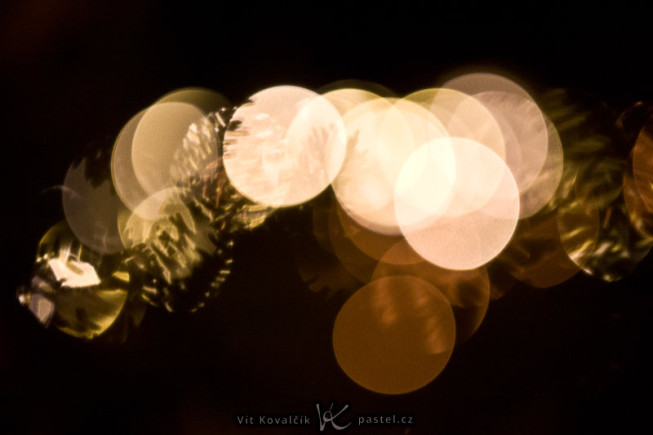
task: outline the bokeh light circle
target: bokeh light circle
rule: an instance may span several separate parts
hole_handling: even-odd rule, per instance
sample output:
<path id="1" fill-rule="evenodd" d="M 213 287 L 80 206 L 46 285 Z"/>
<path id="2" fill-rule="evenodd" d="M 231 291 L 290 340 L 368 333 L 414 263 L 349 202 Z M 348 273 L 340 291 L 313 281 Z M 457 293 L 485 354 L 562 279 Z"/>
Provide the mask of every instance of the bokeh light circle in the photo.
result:
<path id="1" fill-rule="evenodd" d="M 485 267 L 469 270 L 457 271 L 440 268 L 426 261 L 413 251 L 402 247 L 399 243 L 395 246 L 401 251 L 405 259 L 403 263 L 397 263 L 393 257 L 395 248 L 391 248 L 378 264 L 372 275 L 372 280 L 390 276 L 408 275 L 417 277 L 428 282 L 437 288 L 446 297 L 450 304 L 456 321 L 456 343 L 460 344 L 470 338 L 480 326 L 489 307 L 490 295 L 490 281 L 488 273 Z"/>
<path id="2" fill-rule="evenodd" d="M 561 140 L 556 128 L 546 116 L 545 121 L 547 128 L 548 143 L 547 150 L 546 159 L 542 169 L 535 179 L 527 189 L 521 193 L 520 202 L 521 200 L 520 218 L 523 219 L 532 216 L 541 210 L 553 197 L 559 185 L 562 178 L 564 166 L 564 154 Z"/>
<path id="3" fill-rule="evenodd" d="M 410 276 L 390 276 L 373 281 L 360 289 L 349 298 L 338 314 L 333 328 L 333 349 L 338 363 L 349 378 L 366 389 L 383 394 L 405 394 L 422 388 L 438 376 L 447 364 L 452 353 L 456 338 L 454 317 L 449 303 L 439 290 L 424 280 Z"/>
<path id="4" fill-rule="evenodd" d="M 544 116 L 538 106 L 530 99 L 516 94 L 494 91 L 490 91 L 474 95 L 477 99 L 485 105 L 492 113 L 501 127 L 505 141 L 505 161 L 512 171 L 519 187 L 520 192 L 526 192 L 537 178 L 542 170 L 547 157 L 547 151 L 549 145 L 547 127 Z"/>
<path id="5" fill-rule="evenodd" d="M 134 171 L 132 160 L 132 149 L 134 134 L 138 125 L 145 114 L 147 110 L 142 110 L 131 118 L 123 127 L 115 141 L 112 152 L 111 167 L 112 180 L 117 193 L 125 205 L 132 211 L 136 209 L 140 203 L 148 197 L 148 193 L 143 188 L 138 180 Z"/>
<path id="6" fill-rule="evenodd" d="M 395 216 L 394 191 L 398 174 L 411 153 L 425 143 L 436 138 L 442 138 L 448 136 L 446 130 L 440 121 L 431 113 L 417 104 L 406 100 L 374 99 L 357 106 L 346 113 L 344 120 L 350 142 L 347 157 L 340 172 L 333 182 L 333 189 L 339 202 L 347 213 L 361 225 L 373 231 L 388 235 L 397 235 L 401 233 Z"/>
<path id="7" fill-rule="evenodd" d="M 198 87 L 189 87 L 175 90 L 166 94 L 158 100 L 155 104 L 171 102 L 178 102 L 190 104 L 198 108 L 206 115 L 219 110 L 225 107 L 230 107 L 230 101 L 220 93 L 210 89 Z"/>
<path id="8" fill-rule="evenodd" d="M 496 74 L 485 72 L 473 72 L 475 73 L 464 74 L 453 78 L 445 82 L 441 87 L 453 89 L 463 92 L 469 95 L 475 95 L 483 92 L 494 91 L 513 94 L 532 100 L 531 95 L 521 86 L 509 78 Z"/>
<path id="9" fill-rule="evenodd" d="M 282 207 L 297 205 L 315 197 L 329 185 L 337 174 L 345 157 L 346 147 L 345 129 L 339 112 L 328 100 L 310 90 L 294 86 L 279 86 L 262 90 L 250 97 L 250 101 L 239 107 L 234 114 L 225 135 L 224 146 L 224 163 L 227 174 L 234 187 L 251 200 L 271 206 Z"/>
<path id="10" fill-rule="evenodd" d="M 434 114 L 442 123 L 451 137 L 458 137 L 471 139 L 483 144 L 497 153 L 500 157 L 505 158 L 505 141 L 500 126 L 492 113 L 482 103 L 472 96 L 456 90 L 444 88 L 431 88 L 419 90 L 408 95 L 404 99 L 421 105 Z"/>
<path id="11" fill-rule="evenodd" d="M 485 264 L 497 256 L 510 240 L 515 230 L 519 216 L 519 193 L 514 177 L 504 161 L 495 153 L 483 145 L 471 140 L 459 138 L 434 140 L 415 152 L 407 162 L 398 179 L 396 204 L 397 218 L 403 233 L 411 247 L 425 259 L 441 267 L 456 270 L 472 269 Z M 445 186 L 449 193 L 437 192 L 439 186 L 433 186 L 433 173 L 444 173 L 455 174 L 455 179 Z M 445 167 L 452 161 L 444 161 L 438 157 L 443 143 L 455 153 L 454 168 Z M 424 167 L 420 173 L 414 170 L 419 166 Z"/>
<path id="12" fill-rule="evenodd" d="M 77 166 L 71 165 L 65 177 L 62 194 L 62 203 L 68 225 L 77 238 L 85 245 L 98 253 L 107 254 L 115 254 L 124 248 L 119 234 L 118 221 L 119 215 L 127 212 L 120 199 L 112 188 L 110 180 L 105 180 L 96 187 L 86 173 L 89 164 L 85 159 Z"/>
<path id="13" fill-rule="evenodd" d="M 147 110 L 141 119 L 134 133 L 132 148 L 132 163 L 137 180 L 148 194 L 153 194 L 163 189 L 173 187 L 175 180 L 175 166 L 180 150 L 183 150 L 184 140 L 191 126 L 201 120 L 204 116 L 203 112 L 194 105 L 180 102 L 162 102 L 154 105 Z M 208 166 L 218 155 L 217 142 L 214 141 L 211 154 L 212 158 L 207 158 L 205 162 Z M 205 167 L 197 167 L 198 174 L 202 173 Z"/>

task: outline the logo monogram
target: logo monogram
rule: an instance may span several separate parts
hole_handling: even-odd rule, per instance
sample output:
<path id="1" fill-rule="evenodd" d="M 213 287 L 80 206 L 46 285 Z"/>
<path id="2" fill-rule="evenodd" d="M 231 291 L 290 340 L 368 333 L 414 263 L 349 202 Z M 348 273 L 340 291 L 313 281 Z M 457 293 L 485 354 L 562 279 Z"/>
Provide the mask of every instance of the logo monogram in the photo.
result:
<path id="1" fill-rule="evenodd" d="M 324 431 L 327 424 L 331 424 L 332 428 L 339 431 L 347 429 L 351 424 L 350 422 L 343 426 L 337 424 L 335 420 L 346 410 L 348 409 L 349 405 L 345 405 L 338 413 L 334 414 L 332 409 L 334 405 L 332 402 L 328 409 L 326 409 L 322 414 L 319 403 L 316 405 L 318 416 L 320 432 Z"/>

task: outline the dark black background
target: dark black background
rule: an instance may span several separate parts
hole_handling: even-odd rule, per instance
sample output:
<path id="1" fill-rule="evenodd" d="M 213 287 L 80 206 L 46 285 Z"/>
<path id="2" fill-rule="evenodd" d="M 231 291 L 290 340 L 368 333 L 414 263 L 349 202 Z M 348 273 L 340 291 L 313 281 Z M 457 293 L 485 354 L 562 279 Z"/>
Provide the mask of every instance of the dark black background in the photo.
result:
<path id="1" fill-rule="evenodd" d="M 379 1 L 372 5 L 337 3 L 286 5 L 279 3 L 73 1 L 24 0 L 0 6 L 0 57 L 2 185 L 2 287 L 0 311 L 0 433 L 250 433 L 235 424 L 235 414 L 313 413 L 316 403 L 350 404 L 349 417 L 361 413 L 402 413 L 416 416 L 410 433 L 543 434 L 612 432 L 632 434 L 648 423 L 651 385 L 649 345 L 653 342 L 650 257 L 628 278 L 609 285 L 581 275 L 556 288 L 541 290 L 520 287 L 492 305 L 477 335 L 456 350 L 444 373 L 425 389 L 403 396 L 381 396 L 363 390 L 342 375 L 330 350 L 330 330 L 344 296 L 327 297 L 307 291 L 295 273 L 286 233 L 279 229 L 296 221 L 283 215 L 270 225 L 239 240 L 233 274 L 216 304 L 194 315 L 149 310 L 142 325 L 124 345 L 79 342 L 54 330 L 45 330 L 15 301 L 15 288 L 28 275 L 40 235 L 63 216 L 56 189 L 70 163 L 92 142 L 111 142 L 127 119 L 168 91 L 189 85 L 216 89 L 237 104 L 265 86 L 291 83 L 315 89 L 337 80 L 353 78 L 378 82 L 401 94 L 433 85 L 458 71 L 481 69 L 502 72 L 524 84 L 535 96 L 554 86 L 586 90 L 607 101 L 617 112 L 638 100 L 650 101 L 653 91 L 650 46 L 650 10 L 619 3 L 605 7 L 562 4 L 455 4 Z M 403 433 L 404 428 L 376 428 L 372 433 Z M 254 433 L 276 433 L 281 429 L 264 428 Z"/>

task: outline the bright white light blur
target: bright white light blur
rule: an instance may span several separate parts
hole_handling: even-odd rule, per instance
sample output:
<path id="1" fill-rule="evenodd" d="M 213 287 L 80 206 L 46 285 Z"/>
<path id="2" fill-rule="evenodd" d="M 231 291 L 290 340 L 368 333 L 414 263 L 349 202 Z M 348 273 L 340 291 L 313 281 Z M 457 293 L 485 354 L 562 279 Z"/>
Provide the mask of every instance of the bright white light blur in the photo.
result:
<path id="1" fill-rule="evenodd" d="M 53 258 L 48 261 L 48 265 L 53 273 L 57 281 L 70 288 L 81 288 L 99 285 L 101 282 L 96 270 L 90 263 L 78 261 L 71 259 L 66 260 L 59 258 Z"/>
<path id="2" fill-rule="evenodd" d="M 476 94 L 475 97 L 489 109 L 498 121 L 504 136 L 506 149 L 506 156 L 505 160 L 512 172 L 517 182 L 520 192 L 525 192 L 538 177 L 543 167 L 547 157 L 548 143 L 548 134 L 544 116 L 539 108 L 531 99 L 516 94 L 494 91 Z"/>
<path id="3" fill-rule="evenodd" d="M 352 143 L 340 173 L 332 183 L 337 198 L 345 211 L 360 224 L 369 229 L 383 234 L 396 235 L 401 234 L 395 217 L 394 202 L 394 191 L 397 177 L 404 163 L 414 150 L 430 140 L 447 136 L 446 130 L 435 116 L 419 105 L 403 100 L 375 99 L 359 105 L 347 112 L 344 118 L 347 134 Z"/>
<path id="4" fill-rule="evenodd" d="M 501 129 L 493 115 L 483 104 L 473 97 L 457 90 L 442 88 L 431 88 L 417 91 L 408 95 L 405 99 L 419 104 L 434 114 L 442 123 L 451 137 L 458 137 L 471 139 L 483 144 L 494 151 L 501 157 L 505 158 L 505 143 Z"/>
<path id="5" fill-rule="evenodd" d="M 297 205 L 315 197 L 329 185 L 339 171 L 346 153 L 346 138 L 344 126 L 339 112 L 328 100 L 309 90 L 293 86 L 280 86 L 263 90 L 250 97 L 250 101 L 236 111 L 225 134 L 224 149 L 224 165 L 230 181 L 241 193 L 256 202 L 279 207 Z"/>
<path id="6" fill-rule="evenodd" d="M 457 177 L 456 162 L 456 155 L 452 150 L 453 141 L 449 139 L 436 139 L 414 151 L 410 158 L 406 160 L 398 177 L 395 190 L 395 203 L 398 222 L 403 232 L 419 227 L 427 226 L 430 220 L 443 214 L 450 205 L 453 194 L 453 188 Z M 471 206 L 477 205 L 472 201 Z"/>
<path id="7" fill-rule="evenodd" d="M 519 192 L 513 176 L 506 164 L 492 151 L 483 145 L 467 139 L 452 138 L 433 141 L 425 145 L 413 154 L 400 174 L 397 185 L 397 220 L 407 241 L 422 257 L 436 265 L 449 269 L 464 270 L 476 268 L 492 260 L 508 243 L 515 229 L 519 216 Z M 438 192 L 432 176 L 435 172 L 455 174 L 455 178 L 444 201 L 444 192 Z M 439 157 L 442 141 L 455 153 L 455 173 Z M 416 177 L 414 167 L 425 166 Z"/>

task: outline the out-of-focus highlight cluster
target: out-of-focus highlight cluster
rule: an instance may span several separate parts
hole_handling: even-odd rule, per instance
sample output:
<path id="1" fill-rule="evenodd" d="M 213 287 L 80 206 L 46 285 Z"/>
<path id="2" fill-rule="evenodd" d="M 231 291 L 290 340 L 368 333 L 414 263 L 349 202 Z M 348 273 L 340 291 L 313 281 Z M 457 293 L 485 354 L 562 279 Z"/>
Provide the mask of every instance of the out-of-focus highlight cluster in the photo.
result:
<path id="1" fill-rule="evenodd" d="M 39 244 L 32 275 L 16 294 L 42 324 L 51 325 L 72 336 L 87 339 L 110 335 L 125 340 L 129 331 L 140 324 L 148 305 L 172 311 L 196 311 L 211 301 L 229 277 L 237 235 L 258 228 L 279 208 L 295 208 L 310 215 L 311 233 L 289 235 L 299 275 L 311 291 L 344 292 L 349 296 L 335 319 L 332 344 L 336 360 L 346 375 L 366 389 L 383 394 L 403 394 L 422 388 L 442 373 L 455 347 L 479 329 L 490 302 L 510 290 L 505 281 L 518 281 L 539 289 L 559 285 L 580 271 L 611 283 L 632 272 L 653 246 L 653 107 L 639 102 L 618 115 L 592 95 L 557 89 L 534 97 L 513 80 L 494 74 L 473 72 L 401 97 L 375 83 L 341 81 L 315 91 L 295 86 L 278 86 L 261 90 L 237 107 L 216 91 L 191 87 L 171 92 L 131 118 L 117 136 L 111 149 L 98 149 L 71 165 L 61 186 L 64 220 L 47 231 Z"/>

